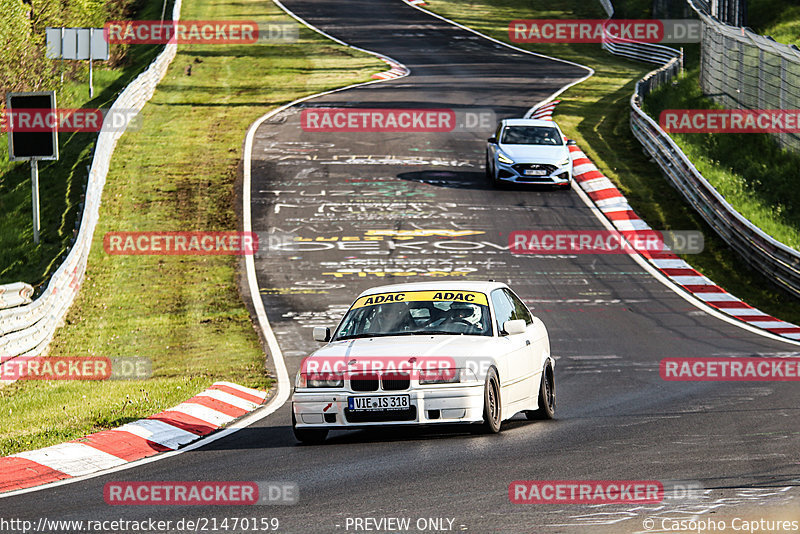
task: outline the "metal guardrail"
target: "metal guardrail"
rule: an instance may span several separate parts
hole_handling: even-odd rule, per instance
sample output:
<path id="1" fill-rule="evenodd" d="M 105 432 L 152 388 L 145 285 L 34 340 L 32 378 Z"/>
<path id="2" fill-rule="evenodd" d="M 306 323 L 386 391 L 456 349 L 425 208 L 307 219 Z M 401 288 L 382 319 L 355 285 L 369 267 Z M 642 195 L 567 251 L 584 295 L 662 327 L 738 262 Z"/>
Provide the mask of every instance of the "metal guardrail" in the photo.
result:
<path id="1" fill-rule="evenodd" d="M 649 73 L 636 84 L 635 91 L 630 100 L 631 112 L 630 121 L 632 133 L 658 165 L 673 185 L 724 241 L 741 255 L 748 263 L 794 295 L 800 297 L 800 253 L 771 237 L 749 221 L 731 206 L 701 174 L 672 139 L 642 108 L 644 97 L 661 85 L 670 81 L 682 70 L 682 54 L 669 59 L 659 68 Z M 652 48 L 643 43 L 633 44 L 640 60 L 654 62 L 661 61 L 665 56 L 658 51 L 649 59 L 644 57 Z M 623 49 L 624 57 L 636 57 Z M 604 47 L 614 54 L 614 47 L 606 47 L 604 42 Z"/>
<path id="2" fill-rule="evenodd" d="M 703 176 L 675 143 L 654 120 L 640 108 L 641 98 L 639 90 L 644 81 L 637 83 L 637 90 L 631 98 L 631 131 L 682 195 L 725 242 L 735 250 L 751 265 L 796 296 L 800 297 L 800 253 L 769 236 L 735 210 Z"/>
<path id="3" fill-rule="evenodd" d="M 30 303 L 33 292 L 33 287 L 28 284 L 21 282 L 15 282 L 17 283 L 8 284 L 0 286 L 0 309 L 15 307 L 21 305 Z"/>
<path id="4" fill-rule="evenodd" d="M 663 172 L 682 195 L 725 242 L 735 250 L 751 265 L 794 295 L 800 297 L 800 253 L 776 240 L 751 223 L 730 205 L 702 175 L 675 143 L 641 107 L 643 96 L 656 87 L 660 83 L 652 80 L 660 80 L 662 84 L 672 76 L 668 73 L 672 67 L 666 65 L 637 83 L 635 94 L 631 97 L 631 130 L 650 156 L 657 162 Z"/>
<path id="5" fill-rule="evenodd" d="M 117 142 L 124 132 L 120 128 L 104 123 L 98 137 L 89 176 L 80 228 L 74 245 L 69 252 L 65 260 L 53 275 L 41 296 L 29 304 L 7 309 L 0 309 L 0 362 L 19 356 L 38 356 L 45 352 L 57 328 L 63 320 L 78 291 L 84 275 L 95 228 L 99 219 L 99 206 L 112 155 Z M 116 110 L 140 110 L 152 96 L 156 88 L 176 54 L 177 45 L 170 42 L 143 73 L 127 86 L 116 99 L 106 120 L 110 120 Z M 176 0 L 173 9 L 172 20 L 179 20 L 182 0 Z"/>
<path id="6" fill-rule="evenodd" d="M 603 31 L 602 48 L 614 55 L 625 57 L 630 59 L 663 65 L 675 58 L 679 58 L 682 66 L 683 60 L 683 52 L 663 45 L 651 43 L 645 43 L 625 38 L 621 38 L 610 33 L 606 27 Z"/>
<path id="7" fill-rule="evenodd" d="M 639 81 L 630 100 L 631 112 L 630 121 L 632 133 L 658 165 L 673 185 L 724 241 L 735 250 L 752 266 L 794 295 L 800 297 L 800 253 L 771 237 L 749 221 L 731 206 L 702 175 L 672 139 L 642 108 L 644 97 L 661 85 L 669 82 L 683 70 L 683 53 L 665 46 L 619 39 L 604 30 L 603 48 L 616 55 L 662 65 Z M 698 10 L 704 22 L 721 26 Z M 798 62 L 797 77 L 793 78 L 800 88 L 800 60 Z M 705 49 L 708 26 L 704 27 L 703 48 Z M 688 0 L 691 6 L 696 9 L 692 0 Z M 764 79 L 764 74 L 757 74 L 760 79 Z M 737 28 L 740 34 L 748 32 Z M 765 94 L 762 88 L 758 95 Z M 800 100 L 795 107 L 800 108 Z M 800 59 L 800 50 L 796 56 Z M 733 73 L 729 77 L 737 76 Z"/>
<path id="8" fill-rule="evenodd" d="M 608 15 L 608 17 L 612 17 L 614 13 L 614 8 L 610 0 L 599 0 L 599 2 Z"/>

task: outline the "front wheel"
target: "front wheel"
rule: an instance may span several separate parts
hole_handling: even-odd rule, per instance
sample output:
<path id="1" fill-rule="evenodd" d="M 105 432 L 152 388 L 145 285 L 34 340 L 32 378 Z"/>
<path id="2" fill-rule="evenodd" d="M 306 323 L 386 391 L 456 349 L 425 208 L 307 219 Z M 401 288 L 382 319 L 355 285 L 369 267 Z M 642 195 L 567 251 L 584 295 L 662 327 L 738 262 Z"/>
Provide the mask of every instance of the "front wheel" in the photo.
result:
<path id="1" fill-rule="evenodd" d="M 529 410 L 525 412 L 527 419 L 532 420 L 548 420 L 554 418 L 555 408 L 555 398 L 556 394 L 553 368 L 548 364 L 545 368 L 540 385 L 538 400 L 538 410 Z"/>
<path id="2" fill-rule="evenodd" d="M 296 425 L 296 419 L 294 413 L 292 415 L 292 427 L 295 438 L 302 443 L 307 444 L 320 444 L 324 442 L 328 433 L 328 429 L 319 429 L 297 428 Z"/>
<path id="3" fill-rule="evenodd" d="M 495 368 L 491 368 L 487 374 L 485 385 L 484 394 L 483 424 L 479 428 L 480 433 L 496 433 L 500 432 L 502 417 L 502 411 L 499 381 Z"/>

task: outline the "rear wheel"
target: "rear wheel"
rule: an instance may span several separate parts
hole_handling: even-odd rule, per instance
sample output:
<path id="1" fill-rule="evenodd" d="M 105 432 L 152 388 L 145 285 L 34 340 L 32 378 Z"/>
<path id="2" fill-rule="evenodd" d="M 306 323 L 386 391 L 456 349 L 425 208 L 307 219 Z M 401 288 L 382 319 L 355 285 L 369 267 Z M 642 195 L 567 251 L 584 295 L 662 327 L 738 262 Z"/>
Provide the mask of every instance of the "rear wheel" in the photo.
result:
<path id="1" fill-rule="evenodd" d="M 556 394 L 555 389 L 554 373 L 552 367 L 548 364 L 545 368 L 540 385 L 538 401 L 538 410 L 529 410 L 524 413 L 529 420 L 548 420 L 554 418 L 555 408 L 555 398 Z"/>
<path id="2" fill-rule="evenodd" d="M 484 394 L 483 424 L 477 429 L 482 433 L 496 433 L 500 432 L 502 417 L 502 411 L 499 381 L 495 368 L 491 368 L 487 374 L 485 385 Z"/>
<path id="3" fill-rule="evenodd" d="M 292 424 L 293 432 L 297 440 L 305 444 L 320 444 L 324 442 L 328 433 L 328 429 L 320 429 L 298 428 L 296 426 L 296 419 L 294 413 L 292 415 Z"/>

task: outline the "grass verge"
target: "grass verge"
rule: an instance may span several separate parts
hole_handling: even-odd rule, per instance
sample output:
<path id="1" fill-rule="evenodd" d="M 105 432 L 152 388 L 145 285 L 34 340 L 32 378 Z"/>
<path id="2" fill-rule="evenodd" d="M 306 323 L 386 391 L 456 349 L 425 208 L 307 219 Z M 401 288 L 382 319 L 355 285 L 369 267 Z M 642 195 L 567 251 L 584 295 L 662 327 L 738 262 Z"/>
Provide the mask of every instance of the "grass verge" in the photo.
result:
<path id="1" fill-rule="evenodd" d="M 747 25 L 753 28 L 758 34 L 770 36 L 778 42 L 786 44 L 795 44 L 800 43 L 800 6 L 795 2 L 784 0 L 749 0 L 748 6 Z"/>
<path id="2" fill-rule="evenodd" d="M 369 79 L 370 74 L 387 68 L 375 58 L 331 43 L 302 27 L 299 42 L 291 44 L 225 45 L 179 45 L 178 54 L 156 92 L 141 114 L 143 129 L 126 133 L 117 146 L 103 195 L 100 217 L 82 290 L 52 345 L 52 356 L 140 356 L 153 361 L 154 377 L 145 381 L 73 382 L 18 382 L 0 390 L 0 456 L 50 445 L 147 416 L 176 404 L 222 378 L 262 389 L 270 384 L 258 338 L 235 286 L 237 258 L 232 256 L 110 256 L 103 253 L 102 238 L 107 231 L 186 230 L 237 230 L 234 189 L 245 131 L 256 118 L 279 105 L 304 95 Z M 232 3 L 219 0 L 197 0 L 183 5 L 183 20 L 289 20 L 272 3 L 252 0 Z M 184 71 L 191 64 L 191 76 Z"/>
<path id="3" fill-rule="evenodd" d="M 701 173 L 726 199 L 732 206 L 749 220 L 774 238 L 796 249 L 800 249 L 800 191 L 796 186 L 800 177 L 800 155 L 780 148 L 769 134 L 708 134 L 671 134 L 672 137 Z M 656 120 L 664 109 L 723 109 L 703 95 L 699 84 L 699 69 L 693 69 L 682 76 L 677 84 L 663 87 L 649 95 L 645 102 L 645 110 Z"/>
<path id="4" fill-rule="evenodd" d="M 631 134 L 629 124 L 629 103 L 635 84 L 652 67 L 614 57 L 594 44 L 524 44 L 515 46 L 555 57 L 575 61 L 593 68 L 595 75 L 565 92 L 559 97 L 562 102 L 555 111 L 555 118 L 566 134 L 577 140 L 582 149 L 619 188 L 639 215 L 655 230 L 699 230 L 705 235 L 705 250 L 700 254 L 682 256 L 691 265 L 730 292 L 754 306 L 785 320 L 800 324 L 800 301 L 778 289 L 761 274 L 747 266 L 741 258 L 722 241 L 661 174 L 659 168 L 645 155 L 641 146 Z M 576 19 L 605 18 L 597 3 L 578 0 L 565 0 L 556 7 L 550 2 L 534 1 L 521 4 L 513 0 L 487 0 L 464 2 L 457 0 L 435 0 L 427 7 L 435 12 L 500 40 L 508 42 L 508 22 L 518 19 L 572 18 Z M 619 18 L 648 18 L 649 3 L 636 0 L 627 2 L 613 1 Z M 689 69 L 697 63 L 698 52 L 697 44 L 685 47 Z"/>
<path id="5" fill-rule="evenodd" d="M 0 133 L 0 284 L 22 281 L 30 283 L 39 291 L 45 287 L 49 278 L 58 267 L 66 253 L 81 215 L 80 205 L 88 175 L 87 168 L 91 163 L 97 133 L 61 132 L 59 136 L 59 160 L 39 162 L 41 239 L 38 245 L 33 245 L 33 233 L 30 164 L 26 162 L 9 162 L 7 133 Z M 66 62 L 72 69 L 70 75 L 56 91 L 56 103 L 59 108 L 109 108 L 120 92 L 160 53 L 161 47 L 154 45 L 144 45 L 114 68 L 102 62 L 95 62 L 93 69 L 94 98 L 89 98 L 88 75 L 88 62 Z M 147 19 L 160 18 L 161 1 L 150 1 L 142 5 L 140 18 Z M 66 70 L 68 66 L 58 66 Z"/>

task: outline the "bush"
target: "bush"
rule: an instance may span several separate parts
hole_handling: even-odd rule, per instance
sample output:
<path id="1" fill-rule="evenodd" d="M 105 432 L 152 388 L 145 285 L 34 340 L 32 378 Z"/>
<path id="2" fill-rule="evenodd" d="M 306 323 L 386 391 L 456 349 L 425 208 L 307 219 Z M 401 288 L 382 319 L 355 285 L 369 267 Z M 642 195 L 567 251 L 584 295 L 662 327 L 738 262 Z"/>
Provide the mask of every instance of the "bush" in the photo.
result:
<path id="1" fill-rule="evenodd" d="M 6 92 L 20 91 L 52 90 L 59 87 L 62 73 L 68 79 L 76 79 L 87 69 L 85 62 L 54 61 L 45 58 L 45 27 L 101 27 L 109 20 L 128 18 L 135 8 L 135 0 L 114 0 L 108 3 L 101 0 L 30 0 L 30 4 L 19 0 L 0 0 L 0 42 L 6 43 L 0 50 L 0 110 L 4 107 Z M 118 63 L 125 49 L 115 47 L 111 65 Z"/>

